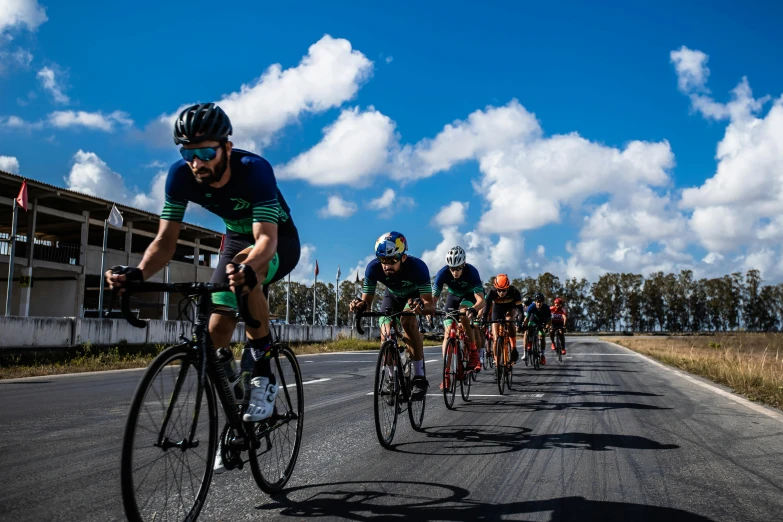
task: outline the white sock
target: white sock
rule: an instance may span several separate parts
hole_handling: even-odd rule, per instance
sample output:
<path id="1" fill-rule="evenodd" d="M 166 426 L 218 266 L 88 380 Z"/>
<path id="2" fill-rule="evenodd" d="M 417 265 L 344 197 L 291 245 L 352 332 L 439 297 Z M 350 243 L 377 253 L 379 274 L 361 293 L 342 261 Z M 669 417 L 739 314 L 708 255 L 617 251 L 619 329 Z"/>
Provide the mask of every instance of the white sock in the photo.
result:
<path id="1" fill-rule="evenodd" d="M 413 371 L 414 376 L 424 376 L 424 363 L 423 359 L 418 361 L 412 361 Z"/>

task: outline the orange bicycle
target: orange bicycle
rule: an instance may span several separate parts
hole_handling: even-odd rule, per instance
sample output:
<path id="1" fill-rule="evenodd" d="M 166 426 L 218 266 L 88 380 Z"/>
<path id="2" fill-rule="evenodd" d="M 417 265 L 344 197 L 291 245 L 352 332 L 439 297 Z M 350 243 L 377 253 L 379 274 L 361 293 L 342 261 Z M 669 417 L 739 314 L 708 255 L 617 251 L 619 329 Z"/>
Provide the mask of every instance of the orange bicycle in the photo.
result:
<path id="1" fill-rule="evenodd" d="M 488 321 L 484 324 L 494 324 L 496 323 L 500 325 L 498 335 L 494 342 L 495 350 L 497 357 L 497 364 L 496 377 L 499 393 L 502 395 L 506 386 L 510 391 L 512 385 L 513 377 L 512 365 L 510 361 L 509 350 L 514 350 L 513 339 L 506 333 L 510 330 L 512 321 L 508 319 L 501 319 L 503 320 Z"/>

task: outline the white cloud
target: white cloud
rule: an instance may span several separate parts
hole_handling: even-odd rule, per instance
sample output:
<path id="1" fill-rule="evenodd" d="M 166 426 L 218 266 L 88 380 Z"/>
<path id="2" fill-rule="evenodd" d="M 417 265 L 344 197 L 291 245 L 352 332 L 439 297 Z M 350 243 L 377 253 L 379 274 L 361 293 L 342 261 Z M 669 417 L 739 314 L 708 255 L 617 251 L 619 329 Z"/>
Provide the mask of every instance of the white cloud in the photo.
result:
<path id="1" fill-rule="evenodd" d="M 385 62 L 388 64 L 390 64 L 393 60 L 393 56 L 389 56 L 385 58 Z"/>
<path id="2" fill-rule="evenodd" d="M 315 246 L 309 243 L 305 243 L 301 245 L 299 262 L 296 267 L 291 273 L 291 280 L 306 285 L 312 285 L 314 280 L 314 264 L 315 260 L 314 255 L 316 250 Z"/>
<path id="3" fill-rule="evenodd" d="M 23 69 L 28 69 L 33 59 L 33 55 L 25 49 L 19 48 L 12 52 L 4 51 L 0 51 L 0 75 L 4 72 L 7 67 L 17 67 Z"/>
<path id="4" fill-rule="evenodd" d="M 145 193 L 139 193 L 135 194 L 132 200 L 132 206 L 155 213 L 160 213 L 163 208 L 165 197 L 165 188 L 168 171 L 160 169 L 151 182 L 149 192 Z M 194 209 L 194 205 L 190 205 L 187 210 L 189 212 Z"/>
<path id="5" fill-rule="evenodd" d="M 449 205 L 443 206 L 437 214 L 433 217 L 432 222 L 435 225 L 439 227 L 448 227 L 460 225 L 465 222 L 465 213 L 469 206 L 469 202 L 452 201 Z"/>
<path id="6" fill-rule="evenodd" d="M 678 79 L 678 87 L 684 94 L 689 94 L 695 91 L 702 91 L 707 90 L 705 86 L 710 73 L 706 65 L 708 57 L 705 53 L 682 46 L 679 50 L 670 52 L 670 60 L 674 64 Z"/>
<path id="7" fill-rule="evenodd" d="M 543 245 L 539 245 L 536 251 L 538 255 L 543 257 L 545 254 L 545 248 Z"/>
<path id="8" fill-rule="evenodd" d="M 159 168 L 157 169 L 163 168 L 168 166 L 165 162 L 158 160 L 154 160 L 149 163 L 144 165 L 143 168 Z"/>
<path id="9" fill-rule="evenodd" d="M 358 207 L 355 203 L 343 200 L 340 196 L 335 195 L 328 198 L 327 206 L 319 210 L 319 215 L 324 218 L 332 217 L 345 218 L 349 217 L 357 211 Z"/>
<path id="10" fill-rule="evenodd" d="M 127 197 L 127 191 L 122 176 L 114 171 L 101 159 L 94 152 L 86 152 L 80 149 L 73 157 L 73 164 L 66 180 L 67 188 L 82 193 L 114 201 L 122 200 Z"/>
<path id="11" fill-rule="evenodd" d="M 48 123 L 57 128 L 63 128 L 81 126 L 91 129 L 99 130 L 112 133 L 117 125 L 129 126 L 133 125 L 133 120 L 130 119 L 128 114 L 121 111 L 117 111 L 107 114 L 101 112 L 69 111 L 56 111 L 48 114 Z"/>
<path id="12" fill-rule="evenodd" d="M 396 159 L 395 177 L 399 179 L 412 179 L 429 177 L 440 171 L 448 170 L 457 163 L 481 157 L 490 151 L 502 150 L 510 145 L 536 139 L 540 136 L 541 130 L 534 115 L 530 113 L 515 99 L 504 107 L 491 107 L 471 113 L 466 121 L 458 121 L 448 125 L 433 139 L 425 139 L 412 146 L 406 145 Z"/>
<path id="13" fill-rule="evenodd" d="M 238 91 L 224 97 L 216 103 L 230 116 L 233 127 L 233 138 L 238 147 L 258 151 L 270 144 L 276 133 L 286 126 L 296 121 L 301 114 L 320 113 L 341 105 L 355 96 L 360 86 L 372 74 L 373 62 L 360 52 L 353 49 L 349 41 L 326 35 L 308 48 L 308 53 L 297 66 L 284 70 L 280 64 L 271 65 L 254 83 L 242 85 Z M 164 137 L 170 139 L 172 125 L 179 111 L 191 104 L 186 104 L 172 114 L 162 116 L 147 128 L 156 141 Z"/>
<path id="14" fill-rule="evenodd" d="M 349 184 L 356 186 L 367 186 L 374 176 L 387 168 L 390 150 L 394 143 L 394 124 L 388 117 L 373 109 L 361 113 L 358 108 L 342 110 L 339 117 L 335 122 L 324 129 L 324 137 L 322 141 L 309 150 L 299 155 L 286 165 L 275 167 L 281 179 L 304 179 L 314 185 Z"/>
<path id="15" fill-rule="evenodd" d="M 26 131 L 39 129 L 43 127 L 43 122 L 28 122 L 19 117 L 13 115 L 6 117 L 0 117 L 0 127 L 19 131 L 26 130 Z"/>
<path id="16" fill-rule="evenodd" d="M 355 282 L 356 277 L 357 273 L 360 281 L 358 291 L 361 292 L 361 284 L 364 278 L 365 272 L 367 265 L 376 257 L 371 254 L 362 259 L 357 262 L 357 264 L 350 269 L 345 273 L 345 278 L 350 281 Z"/>
<path id="17" fill-rule="evenodd" d="M 381 217 L 390 217 L 398 210 L 404 208 L 411 208 L 415 206 L 415 202 L 412 198 L 400 195 L 391 188 L 387 188 L 380 197 L 370 200 L 366 205 L 367 208 L 377 211 Z"/>
<path id="18" fill-rule="evenodd" d="M 41 82 L 44 88 L 52 94 L 55 102 L 65 104 L 69 103 L 69 97 L 62 92 L 62 87 L 57 80 L 55 71 L 51 68 L 47 67 L 43 67 L 36 75 Z"/>
<path id="19" fill-rule="evenodd" d="M 16 157 L 4 156 L 0 155 L 0 170 L 10 173 L 15 174 L 19 174 L 19 162 Z"/>
<path id="20" fill-rule="evenodd" d="M 20 28 L 24 25 L 28 30 L 34 31 L 48 19 L 45 12 L 45 9 L 38 5 L 37 0 L 4 0 L 0 5 L 0 35 L 12 29 Z"/>

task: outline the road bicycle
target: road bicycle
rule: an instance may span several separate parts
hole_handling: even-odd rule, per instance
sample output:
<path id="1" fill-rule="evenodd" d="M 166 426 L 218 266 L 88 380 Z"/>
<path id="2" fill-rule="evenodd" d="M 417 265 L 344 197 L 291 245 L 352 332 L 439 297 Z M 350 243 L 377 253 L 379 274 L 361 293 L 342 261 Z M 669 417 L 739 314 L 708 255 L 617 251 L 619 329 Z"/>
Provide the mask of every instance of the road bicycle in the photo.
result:
<path id="1" fill-rule="evenodd" d="M 461 396 L 464 402 L 469 400 L 471 385 L 471 375 L 474 369 L 469 364 L 469 342 L 465 331 L 459 319 L 467 314 L 463 311 L 455 310 L 446 312 L 440 311 L 435 313 L 450 318 L 453 322 L 449 330 L 444 354 L 443 367 L 443 394 L 446 407 L 453 410 L 457 383 L 459 381 Z"/>
<path id="2" fill-rule="evenodd" d="M 510 361 L 509 351 L 515 348 L 512 338 L 508 334 L 512 327 L 512 321 L 507 319 L 488 321 L 484 324 L 499 324 L 499 329 L 498 334 L 494 342 L 495 350 L 497 357 L 496 381 L 500 395 L 503 395 L 506 387 L 510 390 L 513 380 L 513 366 Z"/>
<path id="3" fill-rule="evenodd" d="M 244 422 L 242 418 L 249 392 L 243 377 L 231 383 L 224 364 L 219 360 L 208 331 L 212 292 L 231 291 L 229 284 L 201 283 L 140 283 L 125 281 L 121 304 L 122 316 L 133 326 L 144 328 L 147 322 L 133 316 L 130 310 L 130 295 L 140 292 L 175 292 L 185 295 L 183 301 L 196 307 L 190 339 L 181 332 L 181 343 L 163 350 L 147 367 L 132 398 L 123 436 L 120 467 L 122 497 L 126 515 L 131 522 L 170 520 L 195 521 L 204 506 L 213 475 L 213 468 L 218 447 L 226 470 L 241 468 L 249 461 L 253 477 L 261 490 L 269 494 L 279 492 L 291 477 L 300 450 L 303 430 L 304 396 L 300 367 L 291 348 L 278 342 L 276 332 L 271 348 L 271 367 L 279 389 L 273 414 L 260 422 Z M 261 324 L 249 314 L 247 296 L 237 293 L 241 316 L 249 327 L 257 327 Z M 227 422 L 218 437 L 218 401 Z"/>

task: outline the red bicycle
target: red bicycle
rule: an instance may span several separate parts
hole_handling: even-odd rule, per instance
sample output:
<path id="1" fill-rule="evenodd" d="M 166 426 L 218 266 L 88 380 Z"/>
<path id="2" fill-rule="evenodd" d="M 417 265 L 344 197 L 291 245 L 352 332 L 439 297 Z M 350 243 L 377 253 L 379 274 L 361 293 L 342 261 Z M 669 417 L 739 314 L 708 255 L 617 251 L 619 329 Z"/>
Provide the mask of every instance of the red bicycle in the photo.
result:
<path id="1" fill-rule="evenodd" d="M 445 403 L 448 409 L 453 409 L 457 382 L 459 382 L 462 399 L 467 402 L 470 394 L 471 378 L 474 369 L 469 367 L 469 359 L 468 350 L 469 344 L 466 333 L 458 318 L 465 316 L 465 312 L 455 310 L 448 312 L 440 312 L 438 313 L 452 319 L 457 324 L 451 326 L 448 334 L 448 338 L 444 355 L 443 372 L 443 393 Z"/>

